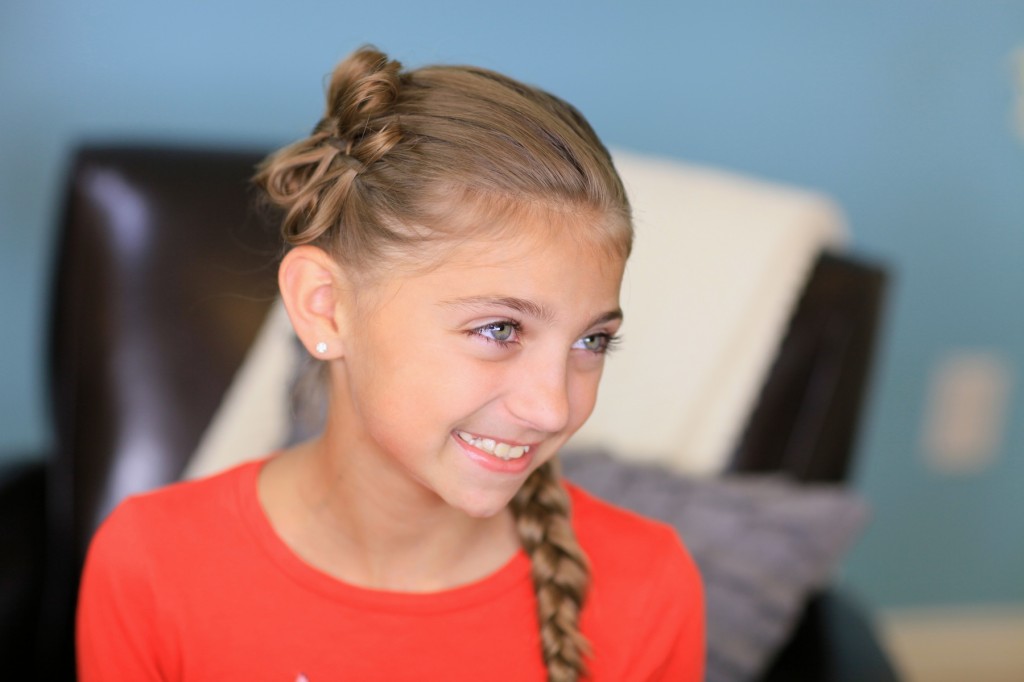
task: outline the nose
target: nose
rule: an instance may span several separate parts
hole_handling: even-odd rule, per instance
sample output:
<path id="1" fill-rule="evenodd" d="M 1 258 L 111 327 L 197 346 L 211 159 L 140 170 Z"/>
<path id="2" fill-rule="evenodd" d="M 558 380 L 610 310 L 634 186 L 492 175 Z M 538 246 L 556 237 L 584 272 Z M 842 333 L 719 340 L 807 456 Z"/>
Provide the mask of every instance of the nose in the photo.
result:
<path id="1" fill-rule="evenodd" d="M 570 415 L 570 404 L 569 375 L 566 356 L 559 357 L 538 358 L 513 372 L 511 378 L 511 387 L 508 397 L 507 406 L 512 415 L 533 429 L 549 434 L 560 432 L 566 428 Z"/>

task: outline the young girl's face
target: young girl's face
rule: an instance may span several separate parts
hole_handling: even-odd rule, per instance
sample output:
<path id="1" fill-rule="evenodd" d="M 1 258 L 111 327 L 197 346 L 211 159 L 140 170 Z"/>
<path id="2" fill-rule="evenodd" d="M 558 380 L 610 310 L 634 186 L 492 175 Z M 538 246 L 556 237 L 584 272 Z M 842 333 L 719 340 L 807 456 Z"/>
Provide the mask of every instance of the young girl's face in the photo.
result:
<path id="1" fill-rule="evenodd" d="M 391 481 L 407 482 L 474 516 L 490 516 L 504 508 L 531 472 L 549 459 L 592 413 L 608 345 L 620 326 L 619 295 L 624 259 L 579 238 L 579 227 L 552 225 L 550 216 L 544 224 L 517 225 L 521 239 L 472 239 L 457 246 L 440 266 L 425 273 L 393 276 L 376 284 L 347 334 L 341 391 L 350 397 L 337 426 L 355 444 L 383 463 Z"/>

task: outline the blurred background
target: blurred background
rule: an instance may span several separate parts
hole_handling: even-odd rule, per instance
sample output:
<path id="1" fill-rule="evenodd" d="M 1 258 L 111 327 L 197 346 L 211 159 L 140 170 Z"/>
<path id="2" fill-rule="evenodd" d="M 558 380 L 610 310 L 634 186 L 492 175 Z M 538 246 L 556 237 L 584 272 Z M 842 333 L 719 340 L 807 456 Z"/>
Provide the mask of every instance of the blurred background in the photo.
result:
<path id="1" fill-rule="evenodd" d="M 838 201 L 848 217 L 854 250 L 888 265 L 894 277 L 865 431 L 861 436 L 855 484 L 872 505 L 873 521 L 848 558 L 842 580 L 874 607 L 899 648 L 914 652 L 916 632 L 933 638 L 985 633 L 983 647 L 1024 636 L 1024 252 L 1024 3 L 908 0 L 838 6 L 807 2 L 546 2 L 488 3 L 461 0 L 377 3 L 241 0 L 141 3 L 122 0 L 17 0 L 0 6 L 0 457 L 16 457 L 45 452 L 50 437 L 44 391 L 45 321 L 52 265 L 51 247 L 65 165 L 74 146 L 83 140 L 146 139 L 268 147 L 304 135 L 321 114 L 322 79 L 337 60 L 362 43 L 373 43 L 410 65 L 460 61 L 490 67 L 558 93 L 579 107 L 610 146 L 724 168 L 823 191 Z"/>

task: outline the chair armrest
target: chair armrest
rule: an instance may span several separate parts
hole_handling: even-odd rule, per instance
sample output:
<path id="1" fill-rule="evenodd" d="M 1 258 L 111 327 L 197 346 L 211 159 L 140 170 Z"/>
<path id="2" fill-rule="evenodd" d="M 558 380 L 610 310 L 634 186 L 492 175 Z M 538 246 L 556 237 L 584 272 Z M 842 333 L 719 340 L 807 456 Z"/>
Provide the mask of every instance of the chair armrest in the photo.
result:
<path id="1" fill-rule="evenodd" d="M 35 673 L 30 669 L 34 655 L 45 571 L 46 525 L 45 487 L 46 477 L 46 464 L 42 458 L 18 458 L 0 465 L 0 528 L 2 532 L 3 550 L 0 554 L 0 660 L 4 661 L 4 675 L 14 679 L 32 679 Z"/>
<path id="2" fill-rule="evenodd" d="M 861 682 L 868 680 L 875 682 L 898 682 L 900 677 L 880 642 L 863 608 L 848 594 L 835 590 L 829 590 L 818 595 L 809 603 L 796 630 L 788 643 L 781 651 L 761 682 Z"/>

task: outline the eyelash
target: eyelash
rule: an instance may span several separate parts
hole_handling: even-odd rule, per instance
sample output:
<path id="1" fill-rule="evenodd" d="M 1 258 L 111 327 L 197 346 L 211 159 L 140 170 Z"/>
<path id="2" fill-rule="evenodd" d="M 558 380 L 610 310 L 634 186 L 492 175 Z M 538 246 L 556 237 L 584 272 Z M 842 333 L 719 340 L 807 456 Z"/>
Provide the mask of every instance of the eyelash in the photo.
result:
<path id="1" fill-rule="evenodd" d="M 498 340 L 486 335 L 485 331 L 498 327 L 510 326 L 515 337 L 519 337 L 522 327 L 521 323 L 515 320 L 508 319 L 488 323 L 467 331 L 469 335 L 480 338 L 487 342 L 506 349 L 517 342 L 512 340 Z M 604 343 L 600 350 L 581 349 L 594 354 L 607 354 L 617 349 L 621 342 L 620 335 L 599 332 L 581 337 L 578 341 L 591 337 L 603 337 Z"/>

